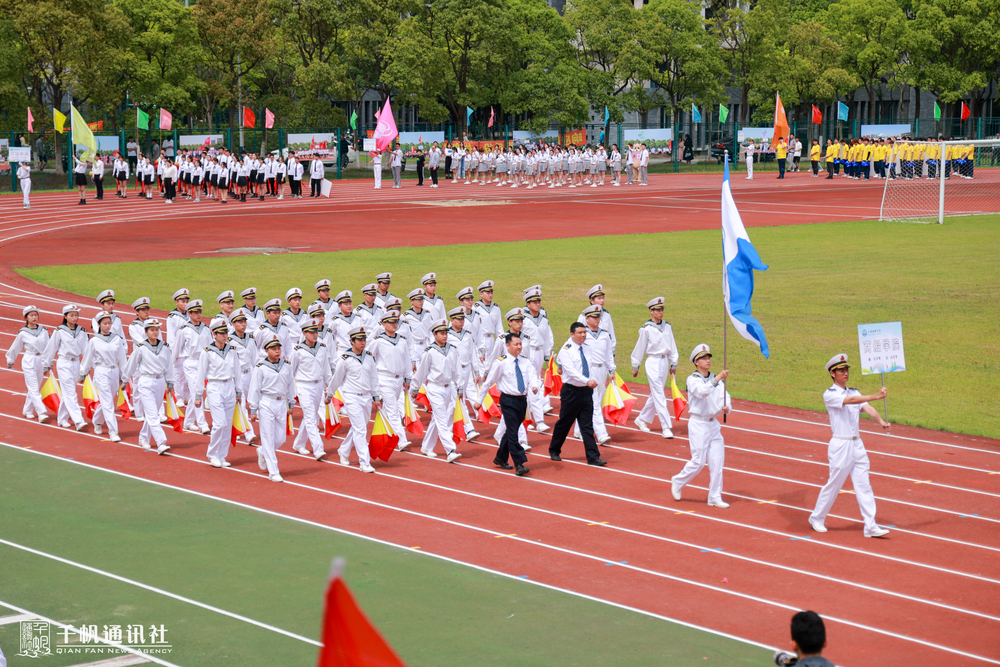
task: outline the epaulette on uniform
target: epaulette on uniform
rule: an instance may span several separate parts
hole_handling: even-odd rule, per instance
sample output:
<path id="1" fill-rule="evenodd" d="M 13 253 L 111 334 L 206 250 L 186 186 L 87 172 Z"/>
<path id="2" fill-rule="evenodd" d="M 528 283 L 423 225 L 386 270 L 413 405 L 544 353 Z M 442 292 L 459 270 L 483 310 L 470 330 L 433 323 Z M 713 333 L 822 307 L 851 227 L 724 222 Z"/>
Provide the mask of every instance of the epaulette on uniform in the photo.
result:
<path id="1" fill-rule="evenodd" d="M 571 349 L 571 345 L 570 343 L 566 343 L 564 346 L 564 349 Z"/>

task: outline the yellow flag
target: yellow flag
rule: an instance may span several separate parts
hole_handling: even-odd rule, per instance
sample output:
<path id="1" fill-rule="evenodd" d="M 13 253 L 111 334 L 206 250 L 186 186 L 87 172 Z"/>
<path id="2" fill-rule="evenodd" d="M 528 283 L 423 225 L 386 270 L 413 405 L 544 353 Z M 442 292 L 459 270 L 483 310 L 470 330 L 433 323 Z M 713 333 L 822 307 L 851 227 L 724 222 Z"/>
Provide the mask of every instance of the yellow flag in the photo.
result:
<path id="1" fill-rule="evenodd" d="M 61 134 L 65 132 L 66 116 L 57 109 L 53 107 L 54 117 L 54 126 L 55 130 Z"/>
<path id="2" fill-rule="evenodd" d="M 93 161 L 97 151 L 97 143 L 92 131 L 88 126 L 85 120 L 76 108 L 71 105 L 71 113 L 72 117 L 71 124 L 73 134 L 72 139 L 74 144 L 84 146 L 88 149 L 81 155 L 81 160 L 85 162 L 89 162 Z"/>

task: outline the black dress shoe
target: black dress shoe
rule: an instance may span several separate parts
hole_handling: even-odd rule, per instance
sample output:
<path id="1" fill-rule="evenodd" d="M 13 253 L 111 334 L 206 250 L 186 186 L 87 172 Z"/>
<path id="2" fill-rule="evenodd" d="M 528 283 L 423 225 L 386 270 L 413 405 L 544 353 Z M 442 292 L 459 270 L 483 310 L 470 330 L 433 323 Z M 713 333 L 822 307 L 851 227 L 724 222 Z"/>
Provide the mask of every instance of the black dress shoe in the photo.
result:
<path id="1" fill-rule="evenodd" d="M 561 457 L 558 453 L 554 453 L 550 451 L 549 453 L 551 460 L 556 461 L 562 461 Z"/>
<path id="2" fill-rule="evenodd" d="M 526 466 L 522 465 L 518 465 L 516 469 L 516 475 L 518 476 L 522 476 L 526 475 L 529 471 L 529 470 Z"/>
<path id="3" fill-rule="evenodd" d="M 493 461 L 494 465 L 504 470 L 508 470 L 513 469 L 512 465 L 508 463 L 495 458 Z"/>
<path id="4" fill-rule="evenodd" d="M 588 460 L 588 465 L 597 466 L 603 466 L 607 465 L 607 462 L 603 460 L 599 459 L 595 459 L 593 460 Z"/>

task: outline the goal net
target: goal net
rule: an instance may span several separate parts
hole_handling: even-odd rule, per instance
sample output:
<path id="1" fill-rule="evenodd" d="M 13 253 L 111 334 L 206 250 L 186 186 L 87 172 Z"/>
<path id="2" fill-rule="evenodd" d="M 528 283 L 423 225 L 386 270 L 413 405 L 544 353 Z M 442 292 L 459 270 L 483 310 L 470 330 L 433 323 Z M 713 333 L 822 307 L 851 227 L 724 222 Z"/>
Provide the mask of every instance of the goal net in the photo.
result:
<path id="1" fill-rule="evenodd" d="M 946 216 L 990 214 L 1000 213 L 1000 138 L 983 140 L 931 141 L 898 141 L 894 144 L 887 165 L 886 176 L 879 220 L 943 223 Z"/>

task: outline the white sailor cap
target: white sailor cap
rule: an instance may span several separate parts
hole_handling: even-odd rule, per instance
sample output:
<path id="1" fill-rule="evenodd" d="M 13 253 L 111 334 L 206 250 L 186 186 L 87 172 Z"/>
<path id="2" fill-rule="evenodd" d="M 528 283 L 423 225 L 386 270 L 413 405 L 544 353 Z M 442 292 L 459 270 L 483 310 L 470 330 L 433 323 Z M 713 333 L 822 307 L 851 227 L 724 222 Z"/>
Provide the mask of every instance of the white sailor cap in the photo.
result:
<path id="1" fill-rule="evenodd" d="M 391 311 L 385 311 L 379 321 L 383 323 L 392 322 L 399 322 L 399 317 L 398 313 Z"/>
<path id="2" fill-rule="evenodd" d="M 336 299 L 337 303 L 340 303 L 348 301 L 352 301 L 352 292 L 349 290 L 345 290 L 337 294 Z"/>
<path id="3" fill-rule="evenodd" d="M 300 289 L 296 287 L 293 287 L 288 290 L 285 295 L 285 300 L 287 301 L 294 297 L 302 298 L 302 293 Z"/>
<path id="4" fill-rule="evenodd" d="M 449 319 L 465 319 L 466 315 L 464 307 L 458 306 L 448 311 L 448 315 Z"/>
<path id="5" fill-rule="evenodd" d="M 255 287 L 249 287 L 241 292 L 241 297 L 245 299 L 250 298 L 256 298 L 256 293 L 257 291 Z"/>
<path id="6" fill-rule="evenodd" d="M 190 294 L 189 290 L 186 288 L 181 288 L 174 293 L 172 298 L 176 301 L 176 300 L 184 298 L 189 298 Z"/>
<path id="7" fill-rule="evenodd" d="M 536 284 L 523 290 L 525 294 L 526 294 L 532 291 L 536 291 L 541 292 L 542 287 L 541 284 Z"/>
<path id="8" fill-rule="evenodd" d="M 393 297 L 393 298 L 386 300 L 383 306 L 385 310 L 402 309 L 402 304 L 401 300 L 397 297 Z"/>
<path id="9" fill-rule="evenodd" d="M 488 291 L 492 291 L 494 288 L 494 281 L 490 280 L 486 280 L 479 285 L 478 290 L 479 292 Z"/>
<path id="10" fill-rule="evenodd" d="M 354 327 L 349 330 L 348 334 L 351 340 L 362 338 L 367 338 L 367 333 L 366 326 L 360 326 Z"/>
<path id="11" fill-rule="evenodd" d="M 604 295 L 603 286 L 602 284 L 597 284 L 592 287 L 587 293 L 588 298 L 591 299 L 595 298 L 595 297 Z"/>
<path id="12" fill-rule="evenodd" d="M 430 329 L 432 333 L 435 333 L 443 331 L 447 331 L 450 325 L 449 320 L 444 319 L 440 320 L 437 320 L 431 323 Z"/>
<path id="13" fill-rule="evenodd" d="M 408 293 L 408 297 L 411 301 L 417 299 L 424 299 L 425 295 L 425 291 L 421 288 L 416 288 Z"/>
<path id="14" fill-rule="evenodd" d="M 144 329 L 147 329 L 155 327 L 159 328 L 161 325 L 161 321 L 157 318 L 149 318 L 144 321 Z"/>
<path id="15" fill-rule="evenodd" d="M 647 308 L 651 310 L 655 308 L 663 309 L 665 301 L 664 297 L 655 297 L 646 304 Z"/>
<path id="16" fill-rule="evenodd" d="M 226 290 L 219 294 L 217 298 L 217 303 L 222 303 L 228 301 L 235 301 L 235 293 L 231 290 Z"/>
<path id="17" fill-rule="evenodd" d="M 330 280 L 324 279 L 315 283 L 314 288 L 318 291 L 325 289 L 329 290 L 331 285 Z"/>
<path id="18" fill-rule="evenodd" d="M 203 308 L 203 301 L 200 299 L 190 300 L 187 310 L 188 312 L 195 311 L 201 311 Z"/>
<path id="19" fill-rule="evenodd" d="M 596 304 L 592 304 L 592 305 L 585 309 L 582 314 L 586 317 L 595 317 L 600 318 L 604 309 L 600 305 Z"/>
<path id="20" fill-rule="evenodd" d="M 542 297 L 540 289 L 535 289 L 524 292 L 524 299 L 526 303 L 537 300 L 540 301 Z"/>
<path id="21" fill-rule="evenodd" d="M 695 347 L 690 356 L 690 361 L 693 363 L 697 361 L 700 358 L 706 355 L 710 357 L 712 356 L 710 348 L 707 344 L 700 344 Z"/>
<path id="22" fill-rule="evenodd" d="M 277 311 L 281 311 L 281 300 L 276 298 L 269 300 L 264 304 L 264 308 L 265 312 L 277 310 Z"/>
<path id="23" fill-rule="evenodd" d="M 373 283 L 365 285 L 362 289 L 362 294 L 371 294 L 373 295 L 377 293 L 377 285 Z"/>
<path id="24" fill-rule="evenodd" d="M 75 312 L 80 313 L 80 307 L 74 304 L 65 304 L 62 309 L 62 314 L 65 315 L 71 312 Z"/>
<path id="25" fill-rule="evenodd" d="M 24 307 L 22 311 L 22 315 L 26 317 L 30 312 L 40 313 L 39 309 L 33 305 L 29 305 Z"/>
<path id="26" fill-rule="evenodd" d="M 382 282 L 389 283 L 391 282 L 392 272 L 385 272 L 377 275 L 376 278 L 377 282 Z"/>
<path id="27" fill-rule="evenodd" d="M 229 324 L 226 319 L 221 317 L 218 317 L 211 320 L 210 327 L 212 333 L 228 333 L 229 329 Z"/>
<path id="28" fill-rule="evenodd" d="M 421 284 L 436 283 L 437 279 L 436 273 L 431 272 L 424 275 L 421 279 Z"/>
<path id="29" fill-rule="evenodd" d="M 314 332 L 312 333 L 318 332 L 320 326 L 319 322 L 315 320 L 312 320 L 307 323 L 301 327 L 301 331 L 305 333 Z"/>
<path id="30" fill-rule="evenodd" d="M 473 290 L 471 286 L 466 286 L 459 291 L 456 295 L 456 299 L 460 300 L 464 298 L 469 298 L 473 297 Z"/>
<path id="31" fill-rule="evenodd" d="M 318 312 L 325 314 L 325 310 L 323 306 L 320 302 L 314 302 L 307 307 L 307 315 L 312 316 Z"/>
<path id="32" fill-rule="evenodd" d="M 266 350 L 275 346 L 280 347 L 281 345 L 280 339 L 275 335 L 272 334 L 272 338 L 264 344 L 264 349 Z"/>
<path id="33" fill-rule="evenodd" d="M 237 309 L 230 317 L 230 322 L 234 324 L 239 321 L 247 321 L 247 316 L 241 311 Z"/>
<path id="34" fill-rule="evenodd" d="M 115 293 L 112 289 L 108 289 L 103 291 L 98 295 L 97 300 L 99 303 L 103 303 L 108 300 L 115 300 Z"/>
<path id="35" fill-rule="evenodd" d="M 143 308 L 149 309 L 151 305 L 151 300 L 147 297 L 141 297 L 132 303 L 132 307 L 135 311 Z"/>
<path id="36" fill-rule="evenodd" d="M 524 308 L 513 308 L 506 313 L 505 318 L 508 321 L 515 319 L 524 319 Z"/>
<path id="37" fill-rule="evenodd" d="M 99 324 L 103 319 L 112 319 L 112 313 L 105 311 L 100 311 L 95 317 L 95 322 Z"/>
<path id="38" fill-rule="evenodd" d="M 844 354 L 836 354 L 826 363 L 825 367 L 828 372 L 842 368 L 849 368 L 848 355 Z"/>

